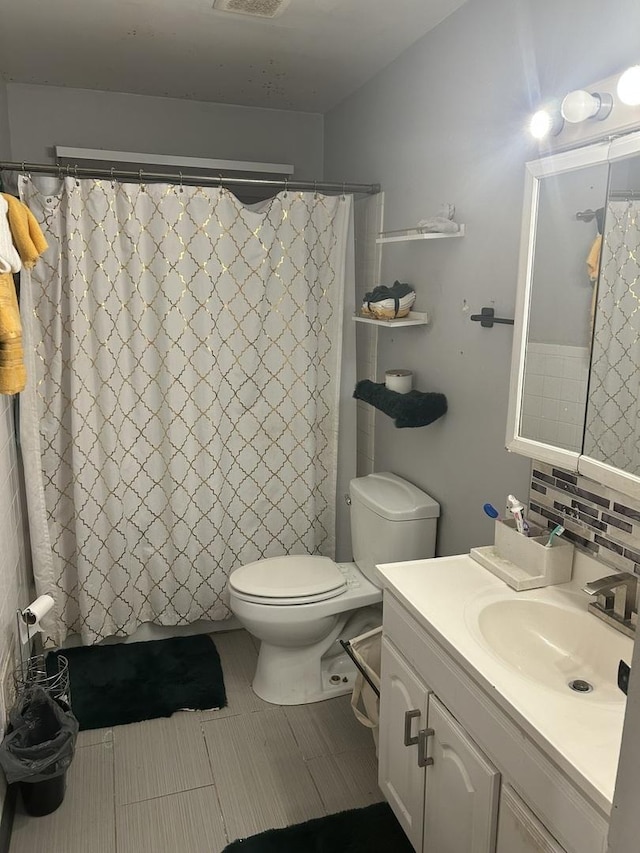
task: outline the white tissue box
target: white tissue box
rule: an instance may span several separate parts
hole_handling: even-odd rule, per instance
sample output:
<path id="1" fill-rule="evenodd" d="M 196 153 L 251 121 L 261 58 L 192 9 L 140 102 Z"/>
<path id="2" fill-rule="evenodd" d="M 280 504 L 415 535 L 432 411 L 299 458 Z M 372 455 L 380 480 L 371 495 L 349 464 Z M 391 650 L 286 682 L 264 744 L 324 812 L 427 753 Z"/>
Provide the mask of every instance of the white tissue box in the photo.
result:
<path id="1" fill-rule="evenodd" d="M 493 546 L 471 549 L 470 556 L 517 591 L 531 589 L 568 582 L 572 577 L 573 555 L 574 548 L 572 543 L 556 537 L 551 547 L 546 547 L 550 531 L 545 531 L 532 525 L 528 537 L 517 532 L 515 520 L 495 521 L 495 537 Z"/>

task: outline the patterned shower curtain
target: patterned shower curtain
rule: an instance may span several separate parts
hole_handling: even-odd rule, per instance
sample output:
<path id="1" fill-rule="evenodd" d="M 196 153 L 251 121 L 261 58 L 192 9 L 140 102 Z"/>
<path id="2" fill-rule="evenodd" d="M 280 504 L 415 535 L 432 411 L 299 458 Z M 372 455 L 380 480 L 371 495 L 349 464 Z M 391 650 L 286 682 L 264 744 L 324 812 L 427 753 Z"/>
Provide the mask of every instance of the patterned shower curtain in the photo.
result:
<path id="1" fill-rule="evenodd" d="M 594 330 L 591 373 L 587 410 L 584 449 L 586 455 L 637 475 L 640 474 L 640 201 L 612 201 L 607 206 Z"/>
<path id="2" fill-rule="evenodd" d="M 54 615 L 44 623 L 45 642 L 57 645 L 73 632 L 90 644 L 110 635 L 129 635 L 144 621 L 169 626 L 228 617 L 225 589 L 229 573 L 238 565 L 264 557 L 293 553 L 334 555 L 338 404 L 346 247 L 352 199 L 286 191 L 264 203 L 247 208 L 226 189 L 165 185 L 143 185 L 65 178 L 56 194 L 44 195 L 28 177 L 20 178 L 20 193 L 43 227 L 51 248 L 22 282 L 22 304 L 29 382 L 21 400 L 21 431 L 37 592 L 54 595 Z"/>

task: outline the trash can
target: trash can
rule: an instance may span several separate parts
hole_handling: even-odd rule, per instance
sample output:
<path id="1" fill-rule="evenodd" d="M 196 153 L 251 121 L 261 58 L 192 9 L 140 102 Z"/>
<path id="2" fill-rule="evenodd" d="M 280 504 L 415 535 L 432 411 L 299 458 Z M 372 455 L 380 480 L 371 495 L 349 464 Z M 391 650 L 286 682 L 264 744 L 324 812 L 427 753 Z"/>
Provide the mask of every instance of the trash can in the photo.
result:
<path id="1" fill-rule="evenodd" d="M 30 815 L 39 816 L 54 812 L 63 801 L 66 787 L 66 772 L 73 758 L 78 728 L 78 723 L 68 707 L 53 697 L 41 686 L 31 686 L 21 695 L 10 714 L 10 730 L 0 745 L 0 763 L 10 784 L 19 783 L 25 808 Z"/>
<path id="2" fill-rule="evenodd" d="M 354 714 L 361 723 L 371 729 L 377 753 L 378 745 L 380 678 L 382 631 L 382 627 L 378 627 L 350 640 L 349 646 L 359 668 L 351 698 L 351 703 Z"/>

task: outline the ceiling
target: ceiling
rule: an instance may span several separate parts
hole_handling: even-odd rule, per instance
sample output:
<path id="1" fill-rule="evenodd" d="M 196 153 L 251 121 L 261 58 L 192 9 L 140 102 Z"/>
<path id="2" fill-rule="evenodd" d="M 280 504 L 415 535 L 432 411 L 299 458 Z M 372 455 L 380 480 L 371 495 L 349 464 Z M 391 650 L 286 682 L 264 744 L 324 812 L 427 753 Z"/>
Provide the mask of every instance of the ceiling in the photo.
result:
<path id="1" fill-rule="evenodd" d="M 323 113 L 344 99 L 465 2 L 461 0 L 292 0 L 277 18 L 262 18 L 215 10 L 211 0 L 2 0 L 2 25 L 0 29 L 0 72 L 4 80 L 116 91 Z"/>

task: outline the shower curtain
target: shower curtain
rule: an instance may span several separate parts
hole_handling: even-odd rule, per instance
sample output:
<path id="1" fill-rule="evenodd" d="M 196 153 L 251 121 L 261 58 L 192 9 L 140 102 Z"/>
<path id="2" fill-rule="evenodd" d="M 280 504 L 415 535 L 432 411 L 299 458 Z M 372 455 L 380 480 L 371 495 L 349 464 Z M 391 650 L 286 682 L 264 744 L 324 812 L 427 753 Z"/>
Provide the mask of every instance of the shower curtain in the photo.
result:
<path id="1" fill-rule="evenodd" d="M 72 632 L 90 644 L 110 635 L 129 635 L 143 622 L 174 625 L 228 617 L 225 589 L 229 573 L 239 565 L 265 557 L 293 553 L 334 555 L 338 406 L 345 269 L 351 198 L 287 191 L 260 205 L 246 207 L 226 189 L 63 179 L 56 193 L 44 194 L 29 177 L 20 178 L 20 194 L 42 224 L 51 248 L 22 282 L 22 308 L 29 380 L 21 399 L 21 431 L 37 592 L 54 596 L 54 613 L 43 622 L 46 644 L 59 644 Z"/>
<path id="2" fill-rule="evenodd" d="M 586 455 L 635 474 L 640 474 L 640 200 L 611 201 L 607 207 L 593 340 L 591 374 L 587 408 L 584 449 Z"/>

